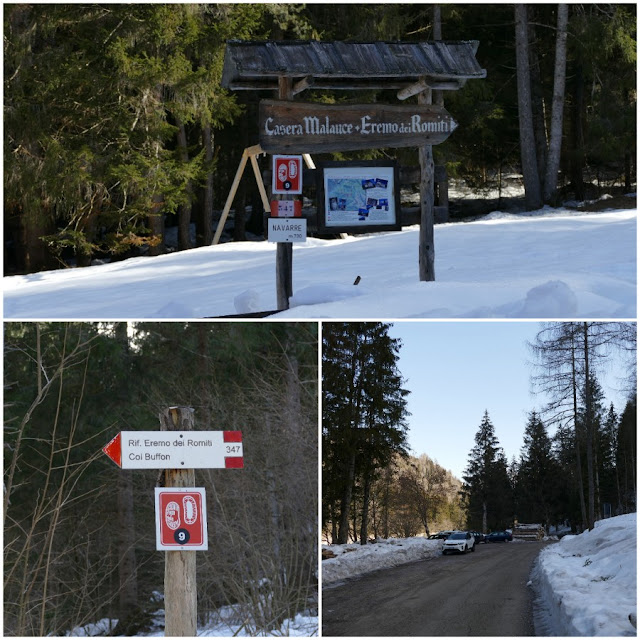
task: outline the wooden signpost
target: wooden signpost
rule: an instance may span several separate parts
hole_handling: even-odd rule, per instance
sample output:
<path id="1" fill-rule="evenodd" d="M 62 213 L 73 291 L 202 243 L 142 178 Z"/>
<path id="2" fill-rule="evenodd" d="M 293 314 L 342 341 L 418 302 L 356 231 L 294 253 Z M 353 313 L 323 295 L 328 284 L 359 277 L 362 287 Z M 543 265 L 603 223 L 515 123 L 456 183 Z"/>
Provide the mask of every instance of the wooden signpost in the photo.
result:
<path id="1" fill-rule="evenodd" d="M 443 107 L 435 105 L 330 105 L 264 100 L 260 102 L 259 118 L 260 144 L 262 149 L 271 153 L 303 153 L 311 149 L 315 152 L 330 152 L 358 150 L 374 148 L 396 148 L 438 144 L 445 141 L 458 125 Z"/>
<path id="2" fill-rule="evenodd" d="M 244 468 L 242 434 L 238 431 L 194 431 L 194 410 L 189 407 L 169 407 L 160 414 L 161 431 L 124 431 L 119 433 L 103 448 L 103 452 L 122 469 L 164 469 L 163 489 L 156 488 L 156 504 L 161 506 L 162 512 L 156 515 L 157 547 L 165 550 L 165 636 L 182 637 L 195 637 L 197 617 L 196 555 L 188 551 L 207 550 L 206 507 L 204 489 L 195 488 L 195 468 Z M 175 535 L 174 544 L 171 544 L 171 535 Z"/>
<path id="3" fill-rule="evenodd" d="M 420 281 L 435 280 L 435 250 L 433 241 L 434 207 L 434 169 L 432 145 L 442 143 L 454 130 L 457 125 L 441 104 L 432 104 L 431 91 L 460 90 L 468 80 L 486 77 L 486 71 L 480 67 L 475 57 L 478 47 L 478 41 L 384 42 L 322 42 L 312 41 L 269 41 L 263 42 L 229 41 L 226 48 L 221 86 L 234 90 L 278 90 L 278 100 L 263 100 L 260 104 L 259 127 L 260 149 L 272 153 L 298 153 L 337 152 L 379 148 L 418 147 L 420 164 L 421 224 L 418 256 Z M 418 95 L 417 104 L 386 105 L 376 104 L 361 105 L 305 103 L 294 102 L 294 96 L 311 89 L 348 90 L 396 90 L 397 100 L 404 101 Z M 278 243 L 276 277 L 278 309 L 288 309 L 291 292 L 291 243 Z"/>

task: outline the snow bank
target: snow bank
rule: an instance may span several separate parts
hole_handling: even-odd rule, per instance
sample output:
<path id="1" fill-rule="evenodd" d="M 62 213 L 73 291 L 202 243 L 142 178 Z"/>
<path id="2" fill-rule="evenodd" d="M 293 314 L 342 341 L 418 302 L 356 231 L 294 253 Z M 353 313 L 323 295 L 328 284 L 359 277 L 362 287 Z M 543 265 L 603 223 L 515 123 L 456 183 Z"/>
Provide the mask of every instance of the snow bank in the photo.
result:
<path id="1" fill-rule="evenodd" d="M 317 615 L 307 615 L 308 612 L 296 614 L 295 618 L 285 620 L 280 627 L 269 632 L 258 632 L 250 625 L 246 624 L 248 617 L 240 605 L 222 606 L 215 614 L 210 615 L 208 620 L 204 625 L 198 626 L 196 633 L 197 637 L 252 637 L 256 635 L 275 637 L 289 636 L 306 637 L 318 636 L 319 623 Z M 117 619 L 104 618 L 95 623 L 89 623 L 85 625 L 76 627 L 67 633 L 66 637 L 83 637 L 110 636 L 117 624 Z M 164 637 L 165 611 L 161 608 L 153 613 L 151 625 L 148 631 L 138 633 L 136 637 Z"/>
<path id="2" fill-rule="evenodd" d="M 430 540 L 420 537 L 403 539 L 378 539 L 377 544 L 369 544 L 362 546 L 358 544 L 336 545 L 323 545 L 323 549 L 331 550 L 338 557 L 322 560 L 322 584 L 325 586 L 347 578 L 354 577 L 379 569 L 388 568 L 402 564 L 441 555 L 442 540 Z"/>
<path id="3" fill-rule="evenodd" d="M 312 238 L 293 248 L 293 294 L 289 310 L 278 314 L 276 319 L 333 318 L 370 319 L 393 318 L 636 318 L 636 209 L 585 213 L 548 208 L 519 214 L 496 212 L 474 222 L 441 224 L 435 226 L 436 282 L 420 282 L 418 274 L 418 228 L 331 240 Z M 71 319 L 78 320 L 203 318 L 276 309 L 275 245 L 265 242 L 236 242 L 145 258 L 136 258 L 97 266 L 4 277 L 4 319 Z"/>
<path id="4" fill-rule="evenodd" d="M 597 522 L 593 531 L 588 531 L 576 536 L 566 536 L 558 543 L 545 548 L 540 554 L 532 577 L 537 596 L 537 635 L 584 636 L 636 636 L 636 631 L 630 622 L 629 616 L 636 618 L 636 514 L 629 514 Z"/>

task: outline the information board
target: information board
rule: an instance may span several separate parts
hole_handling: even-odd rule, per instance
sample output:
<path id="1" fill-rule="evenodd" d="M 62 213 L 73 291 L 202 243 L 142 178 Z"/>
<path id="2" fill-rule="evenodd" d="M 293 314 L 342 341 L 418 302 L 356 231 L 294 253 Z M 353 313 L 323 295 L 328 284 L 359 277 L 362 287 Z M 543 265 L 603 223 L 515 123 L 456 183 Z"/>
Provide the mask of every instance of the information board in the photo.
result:
<path id="1" fill-rule="evenodd" d="M 394 163 L 355 161 L 353 162 L 333 162 L 320 165 L 320 182 L 318 186 L 318 229 L 320 233 L 368 233 L 376 231 L 386 231 L 401 229 L 398 170 Z"/>

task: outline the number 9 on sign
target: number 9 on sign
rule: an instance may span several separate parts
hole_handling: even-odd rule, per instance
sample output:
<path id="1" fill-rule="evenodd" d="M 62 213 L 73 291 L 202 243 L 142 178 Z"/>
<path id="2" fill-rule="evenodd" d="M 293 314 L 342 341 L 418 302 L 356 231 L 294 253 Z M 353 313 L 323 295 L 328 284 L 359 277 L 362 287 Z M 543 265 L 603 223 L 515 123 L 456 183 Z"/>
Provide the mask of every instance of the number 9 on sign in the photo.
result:
<path id="1" fill-rule="evenodd" d="M 174 539 L 178 544 L 183 545 L 189 542 L 190 536 L 188 529 L 180 528 L 174 532 Z"/>
<path id="2" fill-rule="evenodd" d="M 207 515 L 205 492 L 204 488 L 198 487 L 189 488 L 155 487 L 156 516 L 156 550 L 208 550 L 206 513 Z"/>

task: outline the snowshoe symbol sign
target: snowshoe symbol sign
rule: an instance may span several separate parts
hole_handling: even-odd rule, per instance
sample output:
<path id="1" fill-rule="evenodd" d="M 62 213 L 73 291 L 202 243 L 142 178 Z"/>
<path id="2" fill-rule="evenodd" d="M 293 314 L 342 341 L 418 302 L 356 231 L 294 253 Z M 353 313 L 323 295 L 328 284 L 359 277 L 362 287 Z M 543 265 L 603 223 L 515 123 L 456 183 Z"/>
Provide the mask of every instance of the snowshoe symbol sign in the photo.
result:
<path id="1" fill-rule="evenodd" d="M 205 488 L 197 488 L 179 489 L 175 488 L 155 488 L 156 510 L 156 550 L 180 549 L 203 550 L 208 549 L 207 532 Z"/>
<path id="2" fill-rule="evenodd" d="M 302 156 L 278 155 L 273 155 L 273 169 L 272 194 L 302 194 Z"/>
<path id="3" fill-rule="evenodd" d="M 179 506 L 177 502 L 173 501 L 170 501 L 165 508 L 165 524 L 169 529 L 174 530 L 178 528 L 180 524 L 179 510 Z"/>

